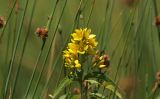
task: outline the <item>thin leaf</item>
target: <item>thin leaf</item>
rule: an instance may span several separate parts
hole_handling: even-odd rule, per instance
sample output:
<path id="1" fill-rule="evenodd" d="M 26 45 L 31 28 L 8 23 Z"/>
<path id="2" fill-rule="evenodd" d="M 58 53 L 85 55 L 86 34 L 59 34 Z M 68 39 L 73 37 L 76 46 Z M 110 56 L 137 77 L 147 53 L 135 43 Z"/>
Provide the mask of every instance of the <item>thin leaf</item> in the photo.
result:
<path id="1" fill-rule="evenodd" d="M 80 95 L 74 95 L 70 98 L 73 99 L 80 99 Z"/>
<path id="2" fill-rule="evenodd" d="M 66 99 L 67 98 L 67 94 L 65 94 L 63 95 L 58 99 Z"/>
<path id="3" fill-rule="evenodd" d="M 100 85 L 100 83 L 98 81 L 94 80 L 90 80 L 92 79 L 88 80 L 84 80 L 87 82 L 91 84 L 91 85 L 96 84 L 96 85 Z"/>
<path id="4" fill-rule="evenodd" d="M 117 86 L 112 85 L 114 84 L 109 83 L 105 83 L 104 87 L 109 90 L 113 92 L 115 92 L 115 93 L 120 99 L 124 98 L 122 96 L 116 87 Z"/>
<path id="5" fill-rule="evenodd" d="M 91 93 L 90 95 L 97 98 L 104 99 L 105 99 L 105 96 L 100 93 Z"/>
<path id="6" fill-rule="evenodd" d="M 57 96 L 57 94 L 58 96 L 60 92 L 67 86 L 72 83 L 73 80 L 67 77 L 62 80 L 62 81 L 53 93 L 53 95 L 48 95 L 53 99 L 55 99 Z"/>
<path id="7" fill-rule="evenodd" d="M 105 85 L 103 85 L 105 88 L 111 90 L 113 93 L 114 91 L 116 95 L 120 98 L 122 98 L 122 96 L 118 90 L 119 90 L 118 86 L 111 80 L 113 79 L 111 79 L 106 75 L 102 74 L 98 72 L 94 72 L 89 74 L 84 78 L 87 79 L 85 78 L 90 79 L 88 78 L 92 79 L 90 78 L 95 78 L 103 80 L 105 83 Z M 95 84 L 95 81 L 94 82 Z M 93 82 L 92 81 L 92 83 L 93 83 Z M 116 89 L 116 90 L 115 91 L 115 89 Z"/>

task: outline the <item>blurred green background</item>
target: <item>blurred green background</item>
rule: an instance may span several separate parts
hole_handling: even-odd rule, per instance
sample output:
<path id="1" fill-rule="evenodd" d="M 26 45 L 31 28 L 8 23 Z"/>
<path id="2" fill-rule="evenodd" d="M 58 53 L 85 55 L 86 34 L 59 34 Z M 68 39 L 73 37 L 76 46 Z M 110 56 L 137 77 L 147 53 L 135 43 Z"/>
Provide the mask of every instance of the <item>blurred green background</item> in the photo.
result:
<path id="1" fill-rule="evenodd" d="M 32 93 L 35 87 L 47 53 L 52 41 L 53 36 L 55 36 L 49 55 L 47 59 L 40 83 L 37 90 L 35 99 L 40 99 L 43 91 L 44 86 L 50 75 L 53 70 L 53 73 L 49 82 L 46 89 L 48 90 L 46 96 L 44 95 L 43 99 L 49 99 L 48 94 L 51 94 L 57 83 L 58 79 L 64 77 L 60 75 L 62 70 L 63 62 L 61 54 L 62 54 L 62 48 L 64 48 L 67 41 L 67 39 L 74 30 L 73 28 L 82 28 L 84 27 L 91 28 L 93 33 L 97 35 L 97 39 L 99 43 L 99 49 L 104 50 L 108 53 L 111 59 L 111 63 L 109 71 L 109 74 L 114 81 L 122 86 L 122 89 L 125 94 L 126 99 L 146 99 L 151 92 L 153 87 L 156 80 L 155 78 L 156 72 L 160 70 L 160 46 L 159 33 L 155 24 L 155 5 L 157 6 L 156 10 L 159 15 L 160 11 L 160 1 L 156 0 L 156 5 L 154 4 L 152 0 L 131 0 L 129 1 L 133 1 L 129 4 L 127 2 L 128 0 L 66 0 L 60 0 L 56 3 L 57 0 L 36 0 L 36 2 L 34 5 L 34 0 L 29 0 L 26 12 L 18 45 L 13 63 L 13 68 L 11 73 L 11 77 L 9 81 L 9 85 L 7 93 L 8 95 L 12 94 L 13 86 L 15 79 L 19 63 L 21 66 L 20 71 L 16 85 L 15 91 L 13 99 L 23 99 L 28 84 L 30 79 L 39 53 L 41 49 L 42 41 L 40 38 L 35 35 L 36 27 L 45 27 L 49 17 L 53 11 L 55 6 L 55 12 L 53 16 L 53 20 L 50 27 L 47 40 L 38 63 L 38 67 L 35 74 L 28 97 L 27 99 L 31 99 Z M 8 22 L 0 43 L 0 99 L 1 99 L 8 73 L 12 55 L 19 29 L 23 14 L 25 10 L 25 5 L 27 0 L 16 0 L 17 2 L 12 13 Z M 15 1 L 13 0 L 0 0 L 0 16 L 4 16 L 6 20 L 9 16 Z M 22 55 L 22 51 L 24 43 L 25 37 L 29 32 L 22 61 L 20 64 L 20 59 Z M 128 85 L 130 89 L 123 84 L 128 83 L 128 78 L 132 79 L 131 82 L 135 84 Z M 54 65 L 53 65 L 57 57 L 59 61 Z M 0 29 L 0 36 L 2 33 L 4 29 Z M 80 6 L 80 11 L 78 13 L 76 12 Z M 31 26 L 28 24 L 32 18 Z M 76 13 L 78 18 L 75 21 Z M 64 6 L 64 13 L 62 15 L 63 9 Z M 31 16 L 33 10 L 33 18 Z M 160 97 L 158 93 L 156 97 Z M 59 54 L 61 58 L 58 58 Z M 129 90 L 127 94 L 126 90 Z M 65 6 L 66 1 L 66 8 Z"/>

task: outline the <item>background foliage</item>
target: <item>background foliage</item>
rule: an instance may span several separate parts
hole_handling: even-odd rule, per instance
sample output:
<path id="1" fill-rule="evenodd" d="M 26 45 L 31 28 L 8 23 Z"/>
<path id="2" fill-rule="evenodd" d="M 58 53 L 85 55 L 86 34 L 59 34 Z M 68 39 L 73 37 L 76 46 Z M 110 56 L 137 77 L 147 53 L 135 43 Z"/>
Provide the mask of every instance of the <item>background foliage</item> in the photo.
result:
<path id="1" fill-rule="evenodd" d="M 9 97 L 12 93 L 14 99 L 22 99 L 26 93 L 28 85 L 37 61 L 38 60 L 37 68 L 35 70 L 35 75 L 29 91 L 28 99 L 32 97 L 36 88 L 35 99 L 45 98 L 49 98 L 48 94 L 53 92 L 53 91 L 63 76 L 63 68 L 62 51 L 65 47 L 72 32 L 76 28 L 84 27 L 91 28 L 93 33 L 97 35 L 97 39 L 99 43 L 99 48 L 106 51 L 109 55 L 111 59 L 110 69 L 109 73 L 115 82 L 120 85 L 127 99 L 146 99 L 152 91 L 155 81 L 156 81 L 155 76 L 156 72 L 160 70 L 160 38 L 160 33 L 158 28 L 155 24 L 155 18 L 160 13 L 159 0 L 130 0 L 134 2 L 134 4 L 126 4 L 125 2 L 129 0 L 15 0 L 5 0 L 0 0 L 0 15 L 5 17 L 7 22 L 4 28 L 0 29 L 0 94 L 0 99 L 5 89 L 6 80 L 12 64 L 11 76 L 9 80 L 7 94 Z M 35 31 L 37 27 L 42 27 L 46 26 L 48 19 L 53 13 L 53 17 L 50 26 L 47 40 L 43 50 L 41 51 L 42 40 L 35 35 Z M 132 83 L 126 87 L 128 83 L 128 78 Z M 39 57 L 38 57 L 40 53 L 43 54 Z M 19 72 L 16 76 L 17 70 Z M 157 93 L 156 97 L 158 97 Z"/>

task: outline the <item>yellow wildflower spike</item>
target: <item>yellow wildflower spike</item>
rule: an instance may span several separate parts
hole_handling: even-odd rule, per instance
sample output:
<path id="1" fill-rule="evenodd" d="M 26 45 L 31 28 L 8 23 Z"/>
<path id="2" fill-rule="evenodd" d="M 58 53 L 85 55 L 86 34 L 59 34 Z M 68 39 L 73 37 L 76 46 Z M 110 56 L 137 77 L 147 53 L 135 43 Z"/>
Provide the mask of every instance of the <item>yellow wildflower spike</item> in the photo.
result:
<path id="1" fill-rule="evenodd" d="M 74 33 L 71 34 L 72 38 L 71 39 L 71 43 L 68 44 L 67 49 L 68 50 L 63 51 L 63 56 L 65 60 L 65 66 L 68 68 L 80 68 L 81 66 L 81 65 L 78 60 L 78 56 L 81 54 L 94 54 L 96 53 L 95 49 L 98 43 L 97 42 L 95 37 L 97 36 L 93 34 L 91 34 L 91 29 L 83 28 L 84 29 L 80 28 L 80 29 L 76 29 Z"/>

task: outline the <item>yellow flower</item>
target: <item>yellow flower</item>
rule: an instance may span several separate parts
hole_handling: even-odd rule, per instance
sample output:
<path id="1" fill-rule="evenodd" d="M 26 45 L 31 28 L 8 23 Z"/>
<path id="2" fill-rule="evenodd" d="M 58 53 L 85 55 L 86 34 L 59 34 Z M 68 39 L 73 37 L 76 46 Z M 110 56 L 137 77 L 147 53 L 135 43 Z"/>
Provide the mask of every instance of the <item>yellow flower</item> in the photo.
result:
<path id="1" fill-rule="evenodd" d="M 87 52 L 88 46 L 89 45 L 85 45 L 81 40 L 78 44 L 79 46 L 78 53 L 81 54 L 85 54 L 86 50 Z"/>
<path id="2" fill-rule="evenodd" d="M 91 29 L 84 28 L 86 29 L 77 29 L 76 28 L 75 33 L 71 34 L 73 38 L 73 40 L 78 41 L 82 41 L 84 39 L 88 39 L 90 35 L 91 31 Z"/>
<path id="3" fill-rule="evenodd" d="M 109 66 L 109 56 L 108 55 L 104 55 L 100 57 L 99 56 L 99 61 L 98 65 L 100 66 L 98 66 L 100 69 L 105 68 Z"/>
<path id="4" fill-rule="evenodd" d="M 91 29 L 83 28 L 85 29 L 76 29 L 74 33 L 70 35 L 72 36 L 71 40 L 71 43 L 68 44 L 67 49 L 68 50 L 63 51 L 64 55 L 63 53 L 63 57 L 65 60 L 65 66 L 69 68 L 79 68 L 81 67 L 81 63 L 80 65 L 78 58 L 79 54 L 93 54 L 95 53 L 95 49 L 98 43 L 97 42 L 95 37 L 97 36 L 93 34 L 91 34 Z"/>
<path id="5" fill-rule="evenodd" d="M 105 65 L 101 64 L 103 65 L 99 65 L 99 68 L 103 68 L 107 66 Z"/>
<path id="6" fill-rule="evenodd" d="M 80 68 L 81 66 L 81 65 L 78 60 L 75 60 L 75 66 L 76 68 Z"/>
<path id="7" fill-rule="evenodd" d="M 73 61 L 69 58 L 65 58 L 65 60 L 67 63 L 71 63 Z"/>
<path id="8" fill-rule="evenodd" d="M 85 28 L 84 31 L 84 35 L 85 39 L 88 39 L 90 35 L 91 31 L 91 29 L 89 29 Z"/>
<path id="9" fill-rule="evenodd" d="M 70 55 L 69 51 L 66 50 L 62 52 L 64 53 L 63 58 L 67 58 L 71 56 Z"/>
<path id="10" fill-rule="evenodd" d="M 73 39 L 71 39 L 71 42 L 75 44 L 75 45 L 79 45 L 75 47 L 77 48 L 75 51 L 75 53 L 77 53 L 77 49 L 79 54 L 83 54 L 88 53 L 89 54 L 93 54 L 94 51 L 95 53 L 94 49 L 97 45 L 98 43 L 96 41 L 96 37 L 95 39 L 96 35 L 92 34 L 91 33 L 91 29 L 90 29 L 84 28 L 86 29 L 77 29 L 76 28 L 75 33 L 72 34 Z M 71 53 L 73 51 L 72 49 Z"/>
<path id="11" fill-rule="evenodd" d="M 95 48 L 98 44 L 98 42 L 96 42 L 96 38 L 95 40 L 96 35 L 92 35 L 94 34 L 90 35 L 88 39 L 89 45 L 90 45 Z"/>
<path id="12" fill-rule="evenodd" d="M 78 29 L 80 30 L 76 29 L 75 32 L 76 33 L 71 34 L 73 38 L 73 40 L 80 41 L 83 39 L 83 34 L 84 34 L 82 29 Z"/>
<path id="13" fill-rule="evenodd" d="M 79 45 L 78 45 L 74 43 L 69 43 L 68 46 L 68 50 L 70 53 L 77 54 L 78 53 Z"/>

